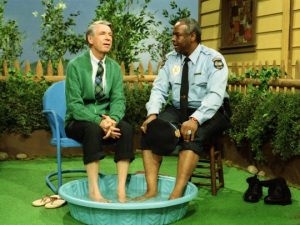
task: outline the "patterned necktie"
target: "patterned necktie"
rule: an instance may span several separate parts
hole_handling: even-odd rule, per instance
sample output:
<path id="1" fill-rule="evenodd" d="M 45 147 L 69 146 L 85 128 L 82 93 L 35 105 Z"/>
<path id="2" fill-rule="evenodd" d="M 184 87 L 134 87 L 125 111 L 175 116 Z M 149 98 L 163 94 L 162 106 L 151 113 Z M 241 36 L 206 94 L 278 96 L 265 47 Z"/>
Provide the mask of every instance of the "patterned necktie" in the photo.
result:
<path id="1" fill-rule="evenodd" d="M 187 120 L 188 114 L 187 116 L 188 102 L 189 82 L 188 79 L 188 63 L 190 60 L 187 56 L 184 61 L 184 63 L 182 71 L 182 76 L 180 94 L 180 109 L 182 122 L 186 120 Z"/>
<path id="2" fill-rule="evenodd" d="M 102 79 L 104 71 L 103 65 L 101 60 L 100 62 L 99 60 L 98 65 L 98 67 L 95 79 L 95 95 L 96 99 L 99 99 L 104 96 L 104 92 L 103 87 Z"/>

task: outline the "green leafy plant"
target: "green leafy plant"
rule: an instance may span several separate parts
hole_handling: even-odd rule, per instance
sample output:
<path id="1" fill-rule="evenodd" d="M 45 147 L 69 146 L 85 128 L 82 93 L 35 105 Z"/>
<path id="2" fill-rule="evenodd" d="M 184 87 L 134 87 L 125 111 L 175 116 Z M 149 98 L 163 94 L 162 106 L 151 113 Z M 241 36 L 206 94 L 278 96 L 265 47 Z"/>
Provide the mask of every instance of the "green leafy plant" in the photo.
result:
<path id="1" fill-rule="evenodd" d="M 151 45 L 151 49 L 150 47 L 149 50 L 152 54 L 151 54 L 153 58 L 157 60 L 161 59 L 164 60 L 166 56 L 166 54 L 170 52 L 172 49 L 172 31 L 173 27 L 178 20 L 182 18 L 188 17 L 192 14 L 188 8 L 182 8 L 184 9 L 179 8 L 175 1 L 170 1 L 170 4 L 171 10 L 168 10 L 164 9 L 162 13 L 163 17 L 167 19 L 168 21 L 168 25 L 163 27 L 162 31 L 156 29 L 154 33 L 154 37 L 157 42 L 157 43 Z"/>
<path id="2" fill-rule="evenodd" d="M 142 83 L 140 84 L 136 82 L 132 84 L 128 83 L 127 82 L 124 86 L 124 93 L 126 100 L 126 106 L 125 119 L 130 123 L 131 123 L 136 131 L 138 130 L 144 120 L 147 113 L 145 106 L 146 103 L 149 99 L 150 94 L 152 86 L 152 84 L 146 83 Z"/>
<path id="3" fill-rule="evenodd" d="M 31 73 L 24 75 L 14 70 L 15 69 L 10 69 L 8 79 L 0 81 L 0 103 L 1 107 L 0 112 L 0 134 L 7 133 L 12 133 L 26 135 L 30 135 L 34 130 L 43 129 L 49 129 L 45 118 L 42 114 L 42 98 L 45 91 L 49 87 L 49 82 L 43 80 L 37 81 Z"/>
<path id="4" fill-rule="evenodd" d="M 237 144 L 241 145 L 247 141 L 256 160 L 261 161 L 266 160 L 262 148 L 266 143 L 270 143 L 274 154 L 285 160 L 300 155 L 300 93 L 290 94 L 262 92 L 258 87 L 250 93 L 246 95 L 236 92 L 231 92 L 230 95 L 233 114 L 232 119 L 232 129 L 229 130 L 228 134 Z M 7 80 L 0 80 L 0 134 L 7 133 L 30 135 L 33 131 L 41 129 L 49 129 L 48 124 L 42 113 L 42 96 L 51 83 L 44 80 L 38 80 L 30 73 L 23 75 L 14 69 L 9 69 L 9 76 Z M 137 131 L 144 120 L 146 115 L 146 110 L 145 105 L 149 98 L 152 86 L 152 83 L 135 83 L 124 83 L 124 92 L 126 100 L 126 110 L 125 119 L 129 121 Z"/>
<path id="5" fill-rule="evenodd" d="M 233 126 L 228 135 L 234 140 L 237 145 L 241 145 L 244 143 L 249 143 L 252 153 L 256 160 L 261 161 L 265 160 L 262 148 L 265 143 L 271 143 L 273 148 L 273 153 L 278 155 L 284 160 L 296 155 L 300 155 L 300 146 L 299 142 L 300 138 L 299 127 L 300 120 L 298 115 L 300 114 L 299 99 L 299 94 L 283 95 L 285 94 L 276 94 L 269 92 L 269 81 L 272 79 L 277 79 L 281 77 L 282 73 L 280 69 L 276 67 L 263 67 L 259 70 L 254 70 L 251 68 L 246 71 L 245 74 L 239 77 L 233 76 L 233 82 L 239 79 L 249 78 L 259 80 L 259 85 L 255 86 L 251 84 L 248 87 L 248 91 L 247 95 L 243 95 L 240 93 L 230 93 L 233 107 L 233 115 L 231 119 Z"/>
<path id="6" fill-rule="evenodd" d="M 300 154 L 300 94 L 299 93 L 295 94 L 278 94 L 274 96 L 274 106 L 278 111 L 278 115 L 279 117 L 275 129 L 275 135 L 272 141 L 273 149 L 273 153 L 278 155 L 284 159 L 288 159 L 292 157 Z"/>
<path id="7" fill-rule="evenodd" d="M 300 156 L 300 94 L 298 93 L 293 94 L 273 93 L 268 93 L 261 96 L 257 90 L 256 94 L 246 95 L 230 93 L 231 98 L 233 115 L 231 119 L 232 127 L 228 133 L 234 142 L 239 146 L 243 146 L 243 144 L 248 144 L 255 160 L 260 161 L 266 160 L 264 155 L 263 146 L 268 143 L 271 144 L 274 155 L 278 155 L 281 159 L 286 160 L 294 156 Z"/>
<path id="8" fill-rule="evenodd" d="M 280 156 L 284 160 L 291 158 L 293 156 L 300 155 L 300 126 L 299 128 L 300 120 L 300 94 L 271 94 L 262 102 L 257 107 L 254 116 L 250 122 L 247 132 L 247 136 L 251 143 L 251 148 L 258 160 L 263 160 L 262 147 L 264 143 L 271 142 L 273 153 Z"/>
<path id="9" fill-rule="evenodd" d="M 3 107 L 0 107 L 0 134 L 7 133 L 7 134 L 14 133 L 29 136 L 33 131 L 43 129 L 49 130 L 48 124 L 42 112 L 42 98 L 44 93 L 51 84 L 45 80 L 36 80 L 32 74 L 23 75 L 13 69 L 9 69 L 10 74 L 8 80 L 0 80 L 0 105 Z M 149 98 L 152 85 L 151 83 L 139 83 L 137 82 L 132 84 L 128 83 L 124 83 L 124 94 L 126 98 L 126 112 L 125 119 L 130 122 L 136 131 L 137 131 L 144 120 L 146 115 L 146 110 L 145 105 Z"/>
<path id="10" fill-rule="evenodd" d="M 238 74 L 231 72 L 233 71 L 230 71 L 228 77 L 228 83 L 233 84 L 237 84 L 239 82 L 244 80 L 245 79 L 245 75 L 244 74 L 242 75 L 236 75 Z"/>
<path id="11" fill-rule="evenodd" d="M 277 67 L 267 67 L 263 66 L 260 70 L 251 68 L 247 69 L 245 73 L 240 76 L 238 76 L 232 72 L 229 76 L 229 82 L 233 83 L 237 82 L 242 81 L 246 78 L 248 78 L 261 81 L 257 87 L 252 84 L 248 84 L 247 89 L 247 94 L 248 95 L 244 96 L 240 93 L 231 93 L 231 101 L 236 103 L 233 109 L 234 113 L 231 119 L 235 125 L 229 132 L 231 136 L 235 141 L 239 145 L 247 139 L 247 129 L 250 123 L 250 118 L 253 118 L 256 108 L 259 104 L 268 97 L 264 96 L 269 94 L 269 81 L 272 79 L 277 79 L 282 76 L 282 71 Z M 261 115 L 264 115 L 263 111 Z"/>
<path id="12" fill-rule="evenodd" d="M 244 95 L 238 92 L 232 92 L 231 94 L 230 92 L 231 106 L 233 114 L 231 118 L 232 127 L 228 132 L 231 138 L 234 140 L 237 145 L 241 145 L 245 142 L 247 141 L 247 129 L 250 123 L 249 119 L 253 117 L 255 109 L 260 99 L 255 95 Z"/>
<path id="13" fill-rule="evenodd" d="M 282 77 L 283 73 L 280 68 L 276 67 L 270 67 L 262 66 L 262 68 L 260 69 L 255 69 L 251 68 L 246 70 L 245 75 L 242 77 L 249 78 L 256 80 L 255 79 L 260 81 L 260 83 L 258 86 L 258 91 L 261 91 L 259 92 L 264 93 L 268 91 L 269 89 L 269 81 L 272 79 L 276 80 L 277 79 L 281 77 Z M 251 90 L 255 89 L 251 83 L 248 87 Z"/>
<path id="14" fill-rule="evenodd" d="M 110 54 L 114 59 L 120 63 L 124 62 L 127 71 L 130 63 L 138 61 L 138 55 L 142 53 L 147 51 L 148 47 L 147 46 L 146 39 L 148 39 L 151 34 L 151 27 L 154 28 L 162 23 L 156 21 L 153 13 L 148 12 L 147 9 L 148 5 L 151 0 L 144 0 L 142 4 L 137 7 L 139 0 L 99 0 L 99 4 L 95 10 L 96 14 L 95 20 L 101 19 L 110 21 L 113 25 L 113 31 L 114 37 L 113 46 Z"/>
<path id="15" fill-rule="evenodd" d="M 259 100 L 253 98 L 253 102 L 256 103 L 256 106 L 253 105 L 253 113 L 252 117 L 248 117 L 249 119 L 249 123 L 245 133 L 246 137 L 249 141 L 253 154 L 257 160 L 261 161 L 265 159 L 264 158 L 262 149 L 262 145 L 272 140 L 276 130 L 276 124 L 279 118 L 278 112 L 276 109 L 277 105 L 273 105 L 274 101 L 273 94 L 269 94 L 262 97 L 260 96 Z"/>
<path id="16" fill-rule="evenodd" d="M 84 48 L 85 42 L 84 36 L 81 34 L 76 34 L 72 28 L 76 25 L 74 18 L 80 15 L 79 11 L 75 13 L 71 13 L 65 21 L 64 15 L 64 11 L 67 5 L 61 0 L 55 5 L 54 0 L 42 0 L 42 4 L 44 7 L 44 13 L 40 15 L 42 21 L 41 26 L 41 30 L 42 34 L 35 44 L 38 48 L 37 52 L 44 65 L 50 60 L 53 62 L 54 71 L 57 67 L 57 64 L 60 59 L 63 59 L 64 55 L 68 52 L 72 54 L 76 54 L 77 53 Z M 39 17 L 39 13 L 37 11 L 33 12 L 34 17 Z"/>
<path id="17" fill-rule="evenodd" d="M 4 18 L 4 7 L 7 2 L 6 0 L 1 0 L 0 3 L 0 57 L 0 73 L 2 73 L 2 67 L 4 60 L 6 60 L 8 64 L 8 66 L 12 65 L 17 58 L 20 57 L 23 51 L 22 45 L 23 37 L 22 33 L 19 30 L 19 28 L 15 20 L 11 20 L 5 21 Z"/>

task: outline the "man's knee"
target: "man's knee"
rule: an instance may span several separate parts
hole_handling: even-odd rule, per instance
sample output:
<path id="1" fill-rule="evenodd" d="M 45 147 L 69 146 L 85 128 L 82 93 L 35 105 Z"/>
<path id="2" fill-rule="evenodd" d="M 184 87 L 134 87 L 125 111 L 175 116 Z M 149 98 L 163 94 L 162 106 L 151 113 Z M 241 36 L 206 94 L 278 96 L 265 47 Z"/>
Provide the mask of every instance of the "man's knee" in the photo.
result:
<path id="1" fill-rule="evenodd" d="M 96 124 L 92 122 L 88 122 L 87 124 L 86 122 L 86 125 L 84 129 L 86 135 L 88 135 L 92 137 L 93 136 L 97 138 L 99 138 L 99 135 L 100 137 L 102 132 L 103 132 L 101 128 Z"/>
<path id="2" fill-rule="evenodd" d="M 123 120 L 121 120 L 117 126 L 120 130 L 122 134 L 122 135 L 126 135 L 128 137 L 132 137 L 133 135 L 133 127 L 127 122 Z"/>

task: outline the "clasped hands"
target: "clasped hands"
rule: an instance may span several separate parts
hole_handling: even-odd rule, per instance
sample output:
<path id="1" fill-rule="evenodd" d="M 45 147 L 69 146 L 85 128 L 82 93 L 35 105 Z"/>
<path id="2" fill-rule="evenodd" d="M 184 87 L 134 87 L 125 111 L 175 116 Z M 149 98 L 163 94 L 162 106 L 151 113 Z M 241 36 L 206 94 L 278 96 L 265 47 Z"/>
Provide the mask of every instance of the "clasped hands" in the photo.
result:
<path id="1" fill-rule="evenodd" d="M 197 122 L 190 119 L 182 123 L 180 131 L 181 135 L 184 140 L 185 141 L 189 142 L 194 140 L 195 134 L 197 130 L 199 125 Z M 157 118 L 157 115 L 153 115 L 155 114 L 148 116 L 148 117 L 143 123 L 141 127 L 140 127 L 142 132 L 145 133 L 147 132 L 147 125 L 153 120 Z"/>
<path id="2" fill-rule="evenodd" d="M 103 130 L 105 132 L 105 136 L 102 138 L 105 139 L 110 138 L 117 139 L 121 137 L 120 129 L 116 127 L 116 121 L 111 118 L 107 115 L 102 115 L 102 119 L 103 118 L 99 125 Z"/>

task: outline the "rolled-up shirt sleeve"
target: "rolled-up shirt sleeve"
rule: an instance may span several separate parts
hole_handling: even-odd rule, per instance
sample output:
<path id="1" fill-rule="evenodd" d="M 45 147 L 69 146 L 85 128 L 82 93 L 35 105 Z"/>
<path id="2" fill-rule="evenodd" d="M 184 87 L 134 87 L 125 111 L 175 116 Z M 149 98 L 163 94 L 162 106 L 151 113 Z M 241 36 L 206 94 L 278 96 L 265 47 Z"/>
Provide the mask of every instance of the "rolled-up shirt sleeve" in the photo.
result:
<path id="1" fill-rule="evenodd" d="M 225 96 L 228 77 L 228 68 L 225 61 L 223 57 L 219 57 L 218 59 L 223 65 L 222 67 L 218 68 L 215 67 L 213 59 L 211 61 L 212 64 L 210 68 L 211 68 L 208 72 L 210 73 L 209 76 L 207 84 L 207 93 L 202 100 L 201 105 L 201 106 L 190 116 L 196 118 L 200 124 L 201 124 L 208 120 L 212 118 L 221 106 L 222 105 L 224 96 Z"/>

